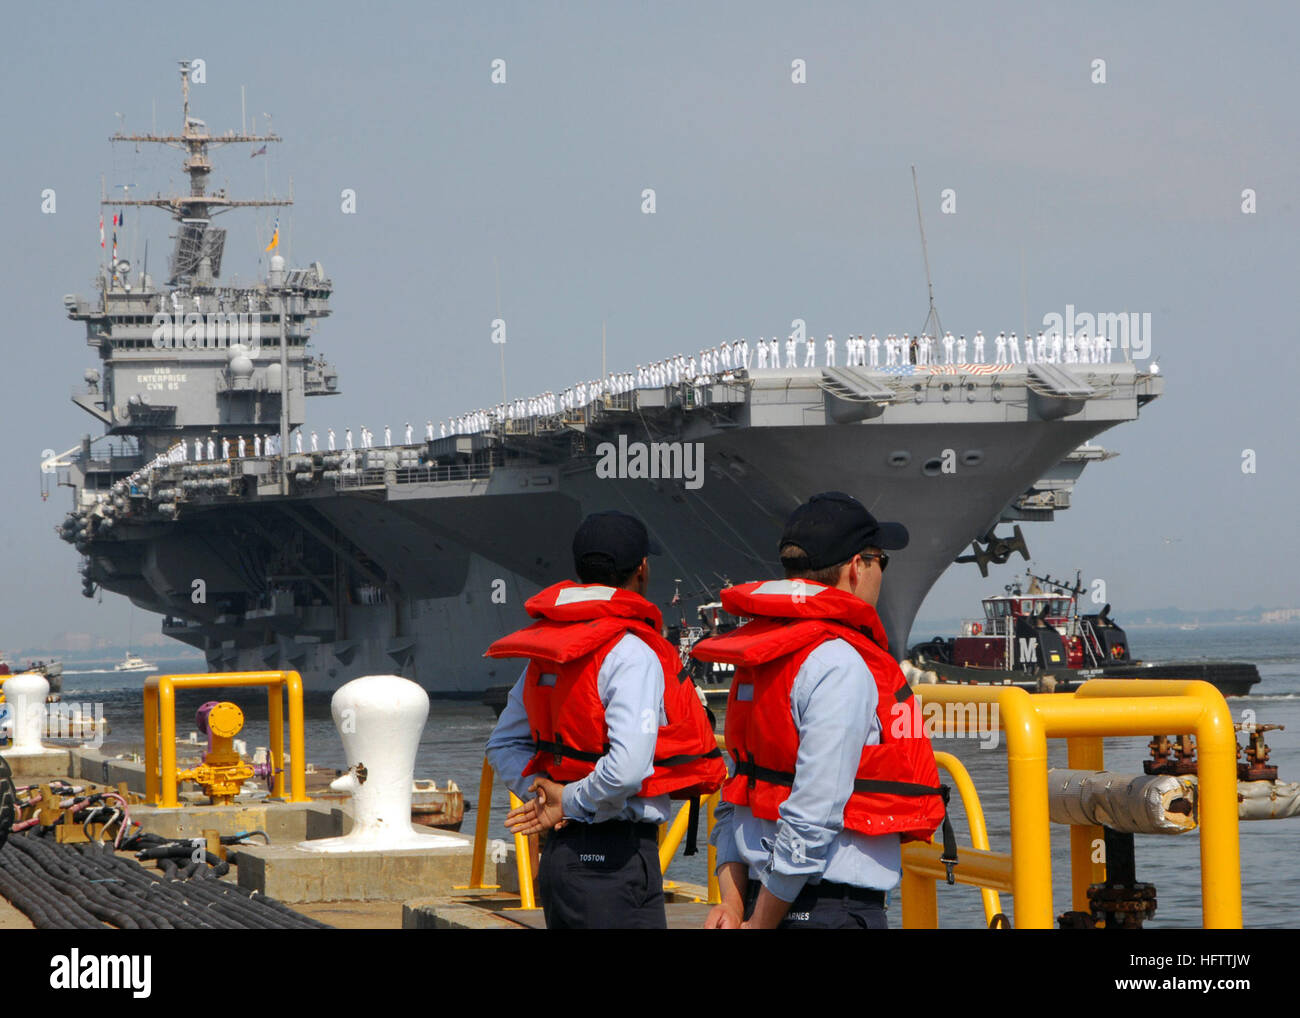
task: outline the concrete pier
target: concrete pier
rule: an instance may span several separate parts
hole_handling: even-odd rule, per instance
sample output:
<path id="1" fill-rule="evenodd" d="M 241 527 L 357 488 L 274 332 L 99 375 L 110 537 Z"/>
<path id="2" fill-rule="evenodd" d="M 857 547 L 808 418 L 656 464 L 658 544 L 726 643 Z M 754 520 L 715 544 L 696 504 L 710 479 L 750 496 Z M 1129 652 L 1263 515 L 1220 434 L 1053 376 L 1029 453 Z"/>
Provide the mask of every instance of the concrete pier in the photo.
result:
<path id="1" fill-rule="evenodd" d="M 473 838 L 449 831 L 429 835 L 453 842 L 424 848 L 338 854 L 305 852 L 292 845 L 246 845 L 230 852 L 231 860 L 238 866 L 239 885 L 288 903 L 346 900 L 397 901 L 427 897 L 431 892 L 446 891 L 469 882 Z M 486 863 L 485 879 L 506 889 L 517 886 L 512 852 L 504 863 Z"/>

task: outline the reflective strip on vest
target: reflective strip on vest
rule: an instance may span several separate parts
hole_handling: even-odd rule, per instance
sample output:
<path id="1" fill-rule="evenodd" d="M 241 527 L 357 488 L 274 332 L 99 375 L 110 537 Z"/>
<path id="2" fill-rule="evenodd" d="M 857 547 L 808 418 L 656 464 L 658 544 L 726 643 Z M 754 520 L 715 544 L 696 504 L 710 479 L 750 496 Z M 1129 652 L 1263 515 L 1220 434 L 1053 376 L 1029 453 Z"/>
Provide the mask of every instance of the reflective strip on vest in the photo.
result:
<path id="1" fill-rule="evenodd" d="M 766 581 L 760 584 L 751 591 L 751 595 L 789 597 L 814 597 L 830 588 L 813 582 L 799 579 Z"/>
<path id="2" fill-rule="evenodd" d="M 617 589 L 606 586 L 571 586 L 558 591 L 554 603 L 557 607 L 577 603 L 597 601 L 611 601 Z"/>

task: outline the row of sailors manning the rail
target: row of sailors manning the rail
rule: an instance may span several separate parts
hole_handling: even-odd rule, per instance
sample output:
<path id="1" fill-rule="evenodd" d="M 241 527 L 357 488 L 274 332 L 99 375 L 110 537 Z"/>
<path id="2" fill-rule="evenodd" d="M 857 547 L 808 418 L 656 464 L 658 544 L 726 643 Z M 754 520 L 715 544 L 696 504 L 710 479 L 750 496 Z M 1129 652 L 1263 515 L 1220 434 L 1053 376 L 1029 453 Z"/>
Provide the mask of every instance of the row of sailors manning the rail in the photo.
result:
<path id="1" fill-rule="evenodd" d="M 872 366 L 882 366 L 987 363 L 988 342 L 981 330 L 969 342 L 964 334 L 955 337 L 950 331 L 940 339 L 929 335 L 890 334 L 882 340 L 874 334 L 867 338 L 850 335 L 845 341 L 845 366 Z M 999 333 L 993 340 L 994 364 L 1072 363 L 1098 364 L 1111 362 L 1113 347 L 1105 335 L 1094 336 L 1038 332 L 1037 337 L 1025 336 L 1023 360 L 1017 333 Z M 744 338 L 703 352 L 702 374 L 707 375 L 733 367 L 758 370 L 817 366 L 817 339 L 811 335 L 801 342 L 792 336 L 783 341 L 759 338 L 754 354 Z M 829 334 L 824 341 L 824 367 L 836 367 L 837 341 Z M 657 384 L 653 374 L 649 375 L 648 384 Z M 695 359 L 687 376 L 693 378 Z M 784 365 L 780 360 L 784 348 Z"/>
<path id="2" fill-rule="evenodd" d="M 624 394 L 634 389 L 703 381 L 733 372 L 816 366 L 817 339 L 810 336 L 801 343 L 792 336 L 784 341 L 785 364 L 781 364 L 782 344 L 777 338 L 761 339 L 752 347 L 744 338 L 701 351 L 696 357 L 680 355 L 637 367 L 635 372 L 612 373 L 606 378 L 577 383 L 557 394 L 551 392 L 515 400 L 439 422 L 437 437 L 488 432 L 505 421 L 529 419 L 569 412 L 603 396 Z M 845 342 L 846 366 L 880 367 L 883 349 L 884 366 L 985 363 L 987 343 L 983 332 L 977 332 L 968 347 L 967 338 L 947 333 L 940 341 L 928 335 L 889 335 L 882 341 L 874 334 L 868 339 L 850 336 Z M 1095 337 L 1041 333 L 1025 337 L 1023 361 L 1017 333 L 998 334 L 994 341 L 995 364 L 1072 363 L 1109 364 L 1114 347 L 1103 334 Z M 280 455 L 279 437 L 273 434 L 220 439 L 220 459 Z M 193 439 L 194 460 L 217 459 L 217 439 Z M 189 459 L 189 449 L 183 442 L 149 466 Z M 837 341 L 829 334 L 824 341 L 824 366 L 836 366 Z M 360 430 L 360 449 L 376 447 L 374 433 L 364 426 Z M 293 439 L 296 453 L 307 452 L 302 430 L 297 430 Z M 327 429 L 326 448 L 334 452 L 338 441 L 334 428 Z M 355 449 L 352 428 L 344 429 L 343 448 Z M 314 429 L 309 436 L 310 452 L 320 451 L 320 437 Z M 435 423 L 427 420 L 423 439 L 435 440 Z M 405 445 L 412 445 L 415 431 L 409 422 L 405 423 Z M 392 429 L 385 425 L 383 447 L 392 447 Z M 803 346 L 802 366 L 798 347 Z"/>
<path id="3" fill-rule="evenodd" d="M 887 897 L 900 881 L 902 840 L 926 840 L 943 827 L 943 861 L 958 862 L 932 746 L 919 720 L 920 707 L 891 654 L 876 608 L 890 554 L 909 544 L 903 524 L 877 521 L 855 497 L 828 491 L 795 508 L 773 546 L 786 578 L 730 586 L 719 594 L 726 610 L 750 622 L 694 644 L 693 657 L 735 666 L 725 720 L 726 763 L 716 741 L 713 720 L 673 645 L 664 638 L 662 613 L 645 596 L 657 546 L 639 519 L 614 510 L 592 514 L 577 527 L 572 546 L 575 580 L 558 581 L 526 602 L 534 624 L 496 640 L 485 653 L 494 659 L 526 659 L 485 750 L 489 763 L 523 803 L 506 815 L 506 829 L 525 836 L 545 833 L 536 883 L 548 928 L 664 928 L 666 921 L 656 830 L 674 813 L 671 799 L 692 803 L 685 854 L 692 853 L 700 797 L 723 789 L 712 834 L 721 901 L 703 923 L 707 928 L 885 928 Z"/>

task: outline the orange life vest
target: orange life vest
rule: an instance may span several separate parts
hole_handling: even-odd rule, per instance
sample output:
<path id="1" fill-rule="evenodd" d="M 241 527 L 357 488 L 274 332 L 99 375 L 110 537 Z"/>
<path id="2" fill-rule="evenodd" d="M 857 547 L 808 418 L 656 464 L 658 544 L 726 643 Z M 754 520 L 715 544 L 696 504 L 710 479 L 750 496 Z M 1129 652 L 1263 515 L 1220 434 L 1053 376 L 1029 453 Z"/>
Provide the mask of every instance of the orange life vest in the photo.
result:
<path id="1" fill-rule="evenodd" d="M 736 668 L 726 712 L 726 742 L 737 768 L 724 790 L 726 801 L 748 806 L 755 816 L 774 821 L 793 784 L 799 747 L 798 732 L 791 713 L 790 696 L 794 680 L 809 654 L 827 640 L 844 639 L 861 655 L 877 685 L 880 744 L 863 745 L 854 785 L 844 811 L 844 828 L 869 835 L 896 834 L 925 841 L 944 822 L 946 843 L 950 828 L 946 823 L 947 788 L 940 784 L 934 753 L 917 716 L 918 705 L 896 662 L 887 652 L 887 636 L 874 608 L 848 593 L 803 579 L 744 584 L 720 592 L 725 612 L 754 619 L 733 632 L 699 641 L 692 652 L 700 660 L 732 663 Z"/>
<path id="2" fill-rule="evenodd" d="M 661 615 L 655 606 L 632 591 L 565 581 L 548 588 L 526 602 L 526 610 L 539 621 L 492 643 L 485 656 L 529 659 L 522 696 L 537 752 L 523 774 L 545 773 L 554 781 L 565 783 L 585 778 L 608 749 L 608 731 L 596 679 L 605 657 L 626 633 L 633 633 L 654 651 L 663 668 L 665 725 L 658 726 L 653 771 L 637 793 L 645 797 L 667 794 L 681 800 L 715 792 L 726 780 L 726 766 L 688 670 L 683 668 L 677 650 L 660 635 Z"/>

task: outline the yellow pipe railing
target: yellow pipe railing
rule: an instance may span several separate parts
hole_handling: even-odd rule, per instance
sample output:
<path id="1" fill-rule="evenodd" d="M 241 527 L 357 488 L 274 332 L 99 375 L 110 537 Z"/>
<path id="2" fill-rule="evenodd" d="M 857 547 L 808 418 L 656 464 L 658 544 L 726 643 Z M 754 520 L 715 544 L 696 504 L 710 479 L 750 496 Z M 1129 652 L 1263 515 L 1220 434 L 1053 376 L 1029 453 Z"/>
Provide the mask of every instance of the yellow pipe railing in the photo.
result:
<path id="1" fill-rule="evenodd" d="M 486 849 L 490 833 L 490 809 L 494 778 L 492 767 L 485 756 L 482 766 L 478 798 L 479 810 L 475 826 L 475 834 L 471 864 L 470 883 L 462 889 L 499 889 L 498 884 L 484 885 L 483 880 L 486 857 Z"/>
<path id="2" fill-rule="evenodd" d="M 1104 843 L 1104 831 L 1100 825 L 1070 825 L 1071 898 L 1073 911 L 1088 913 L 1092 909 L 1087 894 L 1089 886 L 1105 880 L 1105 867 L 1103 862 L 1095 860 L 1097 843 Z M 1104 751 L 1102 738 L 1078 736 L 1067 739 L 1067 766 L 1072 769 L 1099 771 L 1104 770 Z"/>
<path id="3" fill-rule="evenodd" d="M 528 836 L 516 832 L 514 839 L 521 909 L 531 909 L 536 908 L 533 880 L 532 863 L 532 853 Z M 518 808 L 523 803 L 512 791 L 509 796 L 510 810 Z"/>
<path id="4" fill-rule="evenodd" d="M 675 818 L 669 823 L 660 826 L 660 830 L 664 833 L 659 848 L 659 862 L 662 875 L 666 872 L 686 833 L 689 822 L 690 802 L 686 801 L 682 803 Z"/>
<path id="5" fill-rule="evenodd" d="M 960 796 L 970 829 L 971 844 L 977 851 L 988 852 L 990 848 L 985 819 L 977 791 L 967 770 L 960 760 L 951 754 L 939 751 L 934 754 L 937 765 L 950 774 Z M 981 886 L 981 895 L 986 921 L 991 923 L 996 915 L 1002 911 L 998 891 L 989 886 Z M 946 869 L 944 875 L 946 881 Z"/>
<path id="6" fill-rule="evenodd" d="M 150 675 L 144 684 L 145 802 L 163 808 L 178 808 L 176 750 L 175 694 L 178 689 L 218 688 L 261 686 L 267 687 L 271 764 L 274 774 L 274 797 L 293 803 L 309 803 L 305 788 L 305 742 L 302 679 L 297 671 L 261 671 L 184 675 Z M 289 706 L 290 758 L 290 794 L 286 799 L 284 776 L 284 697 L 287 692 Z"/>
<path id="7" fill-rule="evenodd" d="M 1099 740 L 1105 736 L 1148 736 L 1154 732 L 1196 734 L 1199 754 L 1202 916 L 1206 928 L 1241 928 L 1240 867 L 1236 789 L 1236 742 L 1226 702 L 1215 688 L 1202 680 L 1090 680 L 1073 693 L 1030 694 L 1019 688 L 937 684 L 917 691 L 924 700 L 939 703 L 990 703 L 998 706 L 998 724 L 1006 733 L 1012 852 L 1011 886 L 1017 928 L 1052 928 L 1053 922 L 1046 741 L 1048 737 L 1074 739 L 1074 758 L 1086 762 L 1100 759 Z M 921 866 L 927 846 L 909 845 L 905 857 L 904 915 L 926 925 L 936 918 L 920 885 L 934 881 L 914 870 L 910 879 L 906 871 L 914 857 Z M 1091 837 L 1075 836 L 1071 838 L 1073 899 L 1078 905 L 1085 866 L 1078 853 L 1088 851 L 1088 876 L 1096 875 L 1091 863 Z M 908 909 L 907 892 L 925 899 Z"/>
<path id="8" fill-rule="evenodd" d="M 717 863 L 717 851 L 712 842 L 712 834 L 716 822 L 715 813 L 717 806 L 721 800 L 721 792 L 715 792 L 706 799 L 706 828 L 708 833 L 707 838 L 706 860 L 707 874 L 707 902 L 712 905 L 721 903 L 720 886 L 716 875 Z"/>
<path id="9" fill-rule="evenodd" d="M 482 767 L 479 790 L 479 814 L 476 820 L 469 884 L 457 889 L 496 889 L 499 885 L 483 884 L 487 848 L 490 838 L 490 812 L 495 774 L 486 757 Z M 661 874 L 665 873 L 685 837 L 689 820 L 690 801 L 683 803 L 677 814 L 670 823 L 661 824 L 659 831 L 659 855 Z M 514 839 L 521 900 L 520 908 L 536 908 L 532 871 L 531 847 L 528 838 L 515 834 Z M 717 904 L 721 901 L 716 875 L 716 849 L 709 843 L 706 854 L 708 871 L 708 903 Z M 707 833 L 711 835 L 715 822 L 715 811 L 720 799 L 720 793 L 714 793 L 703 800 L 707 818 Z M 523 803 L 512 791 L 509 805 L 512 810 Z"/>

